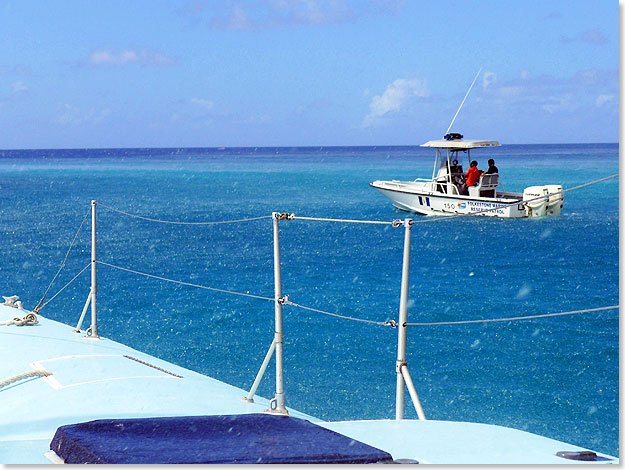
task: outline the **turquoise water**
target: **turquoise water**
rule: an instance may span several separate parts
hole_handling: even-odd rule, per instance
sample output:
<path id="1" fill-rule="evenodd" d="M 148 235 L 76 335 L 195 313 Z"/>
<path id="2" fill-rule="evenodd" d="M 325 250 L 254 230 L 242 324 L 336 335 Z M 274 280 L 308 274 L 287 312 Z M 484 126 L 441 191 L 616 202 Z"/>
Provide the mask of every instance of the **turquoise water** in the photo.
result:
<path id="1" fill-rule="evenodd" d="M 415 147 L 339 147 L 335 148 L 46 150 L 0 152 L 0 231 L 3 261 L 0 265 L 0 294 L 20 296 L 27 309 L 36 305 L 59 266 L 92 199 L 116 209 L 158 219 L 192 221 L 240 219 L 287 211 L 301 216 L 385 220 L 407 217 L 367 183 L 376 179 L 409 179 L 432 175 L 432 150 Z M 518 428 L 618 456 L 618 310 L 513 322 L 408 328 L 408 365 L 428 418 L 492 423 Z M 560 217 L 514 220 L 464 217 L 413 225 L 409 322 L 427 322 L 480 319 L 560 312 L 618 304 L 618 179 L 612 180 L 567 193 Z M 133 275 L 101 265 L 98 271 L 99 334 L 243 388 L 249 388 L 273 337 L 273 303 L 207 291 Z M 292 307 L 284 307 L 286 406 L 331 420 L 394 417 L 396 329 L 339 319 Z M 404 228 L 297 221 L 280 221 L 283 291 L 293 302 L 318 309 L 375 321 L 397 319 Z M 272 227 L 269 219 L 230 225 L 202 226 L 163 225 L 126 217 L 102 207 L 98 208 L 98 256 L 101 261 L 186 282 L 273 297 Z M 522 192 L 524 187 L 537 184 L 561 184 L 568 189 L 618 172 L 618 144 L 509 146 L 472 154 L 483 165 L 493 155 L 506 190 Z M 87 271 L 41 311 L 44 316 L 75 325 L 89 290 L 89 275 Z M 88 220 L 60 277 L 50 291 L 49 298 L 89 263 L 90 237 Z M 258 393 L 271 398 L 274 389 L 273 374 L 267 373 Z M 408 400 L 407 417 L 417 417 Z"/>

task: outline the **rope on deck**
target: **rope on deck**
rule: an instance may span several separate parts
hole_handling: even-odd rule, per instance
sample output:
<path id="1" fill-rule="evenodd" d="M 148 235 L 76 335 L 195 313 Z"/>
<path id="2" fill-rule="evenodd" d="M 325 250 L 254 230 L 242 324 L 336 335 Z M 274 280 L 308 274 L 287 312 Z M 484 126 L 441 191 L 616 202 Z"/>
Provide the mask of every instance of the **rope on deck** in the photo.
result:
<path id="1" fill-rule="evenodd" d="M 37 324 L 38 320 L 36 314 L 32 313 L 27 313 L 23 318 L 18 317 L 14 317 L 13 319 L 5 321 L 0 322 L 0 325 L 6 325 L 27 326 L 31 326 Z"/>
<path id="2" fill-rule="evenodd" d="M 43 370 L 32 370 L 34 371 L 29 371 L 21 373 L 0 381 L 0 389 L 18 381 L 22 380 L 26 378 L 35 377 L 46 377 L 52 375 L 49 371 Z"/>
<path id="3" fill-rule="evenodd" d="M 273 216 L 263 216 L 231 220 L 217 221 L 195 222 L 176 221 L 164 220 L 141 216 L 123 211 L 98 202 L 99 206 L 114 212 L 134 218 L 152 222 L 177 225 L 209 225 L 228 224 L 245 222 L 258 220 L 271 218 Z"/>

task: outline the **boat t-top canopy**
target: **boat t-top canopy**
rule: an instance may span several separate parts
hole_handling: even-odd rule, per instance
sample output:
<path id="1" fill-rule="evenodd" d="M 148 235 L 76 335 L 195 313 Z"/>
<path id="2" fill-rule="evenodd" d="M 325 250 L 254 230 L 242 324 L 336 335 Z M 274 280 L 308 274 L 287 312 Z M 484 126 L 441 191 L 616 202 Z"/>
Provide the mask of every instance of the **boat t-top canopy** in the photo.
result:
<path id="1" fill-rule="evenodd" d="M 475 140 L 448 140 L 443 139 L 439 140 L 432 140 L 420 145 L 422 147 L 427 147 L 451 149 L 456 149 L 463 150 L 476 148 L 493 147 L 501 146 L 498 141 Z"/>

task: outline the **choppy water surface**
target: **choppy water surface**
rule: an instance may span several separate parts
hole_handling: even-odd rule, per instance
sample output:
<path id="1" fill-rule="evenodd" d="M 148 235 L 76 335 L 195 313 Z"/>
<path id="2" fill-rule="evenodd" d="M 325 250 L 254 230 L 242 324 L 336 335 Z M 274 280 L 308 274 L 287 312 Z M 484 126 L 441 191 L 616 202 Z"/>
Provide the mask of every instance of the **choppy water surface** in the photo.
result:
<path id="1" fill-rule="evenodd" d="M 0 231 L 3 261 L 0 265 L 0 287 L 2 295 L 19 295 L 28 309 L 34 307 L 57 270 L 92 199 L 119 210 L 164 220 L 197 221 L 240 219 L 287 211 L 301 216 L 383 220 L 407 217 L 367 184 L 376 179 L 410 179 L 432 175 L 433 152 L 416 147 L 345 147 L 341 148 L 64 150 L 0 151 Z M 409 328 L 408 365 L 428 418 L 486 422 L 514 427 L 618 456 L 618 310 L 514 322 Z M 618 304 L 618 180 L 613 180 L 566 193 L 562 215 L 554 218 L 513 220 L 462 218 L 413 225 L 409 320 L 428 322 L 492 318 L 560 312 Z M 249 388 L 273 337 L 273 302 L 234 296 L 144 278 L 100 265 L 99 272 L 99 334 L 243 388 Z M 394 417 L 396 329 L 345 320 L 285 306 L 285 369 L 287 406 L 330 420 Z M 283 291 L 296 303 L 331 312 L 378 321 L 397 319 L 404 230 L 385 226 L 298 221 L 280 221 Z M 132 218 L 98 207 L 98 257 L 105 262 L 182 281 L 269 297 L 273 296 L 272 228 L 270 219 L 227 225 L 201 226 L 162 225 Z M 566 189 L 618 172 L 618 145 L 510 146 L 471 154 L 483 165 L 493 155 L 507 190 L 517 191 L 534 184 L 562 184 Z M 50 318 L 75 325 L 89 290 L 89 276 L 86 272 L 41 312 Z M 88 219 L 62 274 L 49 293 L 54 294 L 89 262 L 90 238 Z M 268 372 L 258 392 L 267 398 L 274 394 L 273 376 Z M 409 401 L 406 416 L 417 417 Z"/>

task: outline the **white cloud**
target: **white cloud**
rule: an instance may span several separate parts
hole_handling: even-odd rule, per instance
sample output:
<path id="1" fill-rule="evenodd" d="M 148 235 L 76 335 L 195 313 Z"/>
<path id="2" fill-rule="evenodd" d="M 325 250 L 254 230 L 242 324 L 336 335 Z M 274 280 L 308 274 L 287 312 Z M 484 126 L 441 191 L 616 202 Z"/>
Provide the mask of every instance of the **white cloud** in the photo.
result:
<path id="1" fill-rule="evenodd" d="M 536 76 L 531 75 L 529 71 L 521 71 L 518 78 L 507 80 L 499 80 L 492 83 L 486 88 L 482 88 L 478 97 L 486 109 L 497 109 L 504 110 L 510 116 L 526 116 L 532 113 L 537 117 L 537 112 L 552 116 L 557 113 L 563 113 L 570 116 L 581 109 L 599 108 L 607 105 L 618 98 L 618 73 L 614 70 L 600 70 L 593 69 L 578 71 L 570 77 Z"/>
<path id="2" fill-rule="evenodd" d="M 229 15 L 221 24 L 224 29 L 239 30 L 244 30 L 253 29 L 254 27 L 245 9 L 240 5 L 234 5 L 233 9 Z"/>
<path id="3" fill-rule="evenodd" d="M 193 98 L 189 101 L 193 104 L 205 110 L 211 110 L 214 106 L 214 102 L 213 102 L 209 100 L 198 98 Z"/>
<path id="4" fill-rule="evenodd" d="M 28 91 L 28 87 L 20 80 L 20 81 L 13 82 L 11 86 L 13 95 L 19 94 Z"/>
<path id="5" fill-rule="evenodd" d="M 571 112 L 575 110 L 577 106 L 570 95 L 565 95 L 561 96 L 551 96 L 547 98 L 541 107 L 546 113 L 552 114 L 563 111 L 566 112 Z"/>
<path id="6" fill-rule="evenodd" d="M 369 106 L 370 110 L 369 114 L 365 117 L 365 125 L 369 125 L 376 119 L 384 116 L 389 113 L 399 111 L 411 98 L 418 97 L 426 97 L 430 95 L 428 85 L 426 79 L 405 79 L 401 78 L 394 81 L 393 83 L 389 84 L 383 94 L 374 96 Z"/>
<path id="7" fill-rule="evenodd" d="M 482 81 L 482 88 L 486 89 L 487 88 L 492 84 L 496 82 L 497 78 L 495 73 L 491 72 L 486 72 L 483 74 Z"/>
<path id="8" fill-rule="evenodd" d="M 106 108 L 98 110 L 94 108 L 84 111 L 77 107 L 66 103 L 61 106 L 61 111 L 55 120 L 55 122 L 64 126 L 74 126 L 86 124 L 96 124 L 101 122 L 112 113 L 110 109 Z"/>
<path id="9" fill-rule="evenodd" d="M 22 65 L 7 66 L 0 64 L 0 75 L 5 75 L 28 76 L 33 76 L 33 71 L 28 66 Z"/>
<path id="10" fill-rule="evenodd" d="M 196 16 L 200 14 L 208 8 L 209 6 L 207 3 L 201 0 L 194 0 L 178 10 L 178 14 L 189 16 Z"/>
<path id="11" fill-rule="evenodd" d="M 326 24 L 340 22 L 351 18 L 352 14 L 345 1 L 341 0 L 269 0 L 269 6 L 274 12 L 285 17 L 294 23 L 303 24 Z"/>
<path id="12" fill-rule="evenodd" d="M 336 24 L 350 22 L 370 15 L 395 15 L 404 6 L 405 0 L 377 0 L 369 2 L 364 2 L 360 0 L 265 0 L 254 2 L 238 0 L 231 0 L 219 6 L 213 4 L 210 10 L 212 17 L 208 22 L 210 28 L 237 30 L 253 30 L 305 25 L 313 25 Z M 205 9 L 198 6 L 191 6 L 184 10 L 184 14 L 196 17 L 205 14 Z"/>
<path id="13" fill-rule="evenodd" d="M 157 51 L 151 51 L 146 49 L 134 50 L 126 49 L 116 53 L 106 49 L 99 49 L 92 52 L 89 56 L 87 61 L 90 65 L 97 66 L 121 66 L 129 64 L 136 64 L 144 66 L 161 67 L 172 66 L 177 64 L 177 60 Z"/>
<path id="14" fill-rule="evenodd" d="M 215 15 L 208 23 L 209 27 L 217 29 L 222 29 L 238 31 L 258 29 L 261 25 L 256 21 L 250 18 L 248 11 L 243 4 L 236 3 L 228 6 L 229 9 Z"/>
<path id="15" fill-rule="evenodd" d="M 560 39 L 564 43 L 578 42 L 582 42 L 593 45 L 598 45 L 600 46 L 608 44 L 609 42 L 605 35 L 598 30 L 594 29 L 595 30 L 588 30 L 571 37 L 564 36 Z"/>
<path id="16" fill-rule="evenodd" d="M 595 104 L 596 107 L 600 107 L 606 104 L 608 104 L 614 102 L 615 98 L 615 96 L 611 94 L 602 94 L 597 97 Z"/>
<path id="17" fill-rule="evenodd" d="M 106 50 L 97 50 L 92 52 L 89 58 L 89 63 L 96 65 L 120 65 L 137 62 L 137 55 L 134 51 L 126 50 L 119 52 L 121 53 L 115 54 Z"/>

